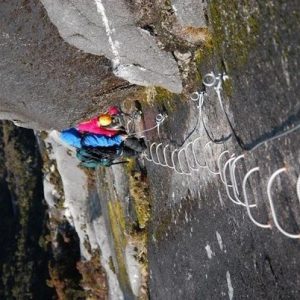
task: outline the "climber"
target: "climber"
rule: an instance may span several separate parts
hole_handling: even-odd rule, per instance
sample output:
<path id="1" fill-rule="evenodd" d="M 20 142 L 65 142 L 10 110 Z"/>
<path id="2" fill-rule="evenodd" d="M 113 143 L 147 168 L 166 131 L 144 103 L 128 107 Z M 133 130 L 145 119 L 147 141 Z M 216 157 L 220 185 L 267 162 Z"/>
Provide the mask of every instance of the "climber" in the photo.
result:
<path id="1" fill-rule="evenodd" d="M 76 148 L 76 154 L 78 159 L 82 161 L 88 157 L 89 161 L 85 166 L 97 166 L 96 160 L 99 159 L 98 165 L 110 166 L 112 162 L 115 158 L 123 156 L 128 157 L 136 156 L 147 148 L 143 139 L 138 139 L 135 137 L 128 136 L 120 121 L 121 111 L 117 106 L 111 106 L 106 113 L 87 121 L 78 124 L 76 128 L 72 128 L 62 131 L 60 135 L 61 139 L 67 144 Z M 101 164 L 101 161 L 105 161 L 105 163 Z M 91 165 L 89 162 L 92 161 Z"/>
<path id="2" fill-rule="evenodd" d="M 69 128 L 71 129 L 63 130 L 60 134 L 61 140 L 70 146 L 74 147 L 78 152 L 83 149 L 86 151 L 95 153 L 97 151 L 102 154 L 104 153 L 108 156 L 112 153 L 114 153 L 113 158 L 124 156 L 127 157 L 137 156 L 138 154 L 143 152 L 146 148 L 144 141 L 142 139 L 138 139 L 134 137 L 130 137 L 126 134 L 118 134 L 112 137 L 97 134 L 87 133 L 82 133 L 75 128 Z"/>

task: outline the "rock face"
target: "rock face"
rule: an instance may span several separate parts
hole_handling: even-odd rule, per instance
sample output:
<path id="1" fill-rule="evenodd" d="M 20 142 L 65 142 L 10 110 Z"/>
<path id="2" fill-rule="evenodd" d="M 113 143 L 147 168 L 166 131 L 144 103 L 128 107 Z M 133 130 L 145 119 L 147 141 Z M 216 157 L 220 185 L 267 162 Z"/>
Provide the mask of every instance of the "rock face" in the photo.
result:
<path id="1" fill-rule="evenodd" d="M 88 53 L 99 55 L 104 55 L 113 62 L 113 70 L 114 74 L 135 84 L 146 86 L 160 86 L 168 89 L 173 92 L 178 93 L 182 92 L 182 86 L 178 68 L 176 62 L 170 53 L 160 50 L 156 44 L 155 39 L 146 31 L 136 26 L 134 18 L 127 6 L 124 0 L 97 0 L 91 1 L 57 0 L 41 0 L 48 13 L 51 20 L 58 29 L 60 34 L 64 40 L 78 48 Z"/>
<path id="2" fill-rule="evenodd" d="M 248 196 L 257 206 L 251 210 L 255 220 L 264 224 L 272 224 L 272 229 L 257 227 L 250 218 L 245 207 L 233 203 L 230 199 L 220 177 L 201 169 L 198 174 L 193 172 L 192 176 L 178 175 L 174 171 L 152 164 L 146 164 L 152 198 L 152 230 L 149 241 L 149 258 L 151 274 L 150 285 L 150 299 L 300 299 L 299 240 L 285 237 L 275 224 L 266 188 L 273 173 L 284 166 L 287 172 L 277 176 L 271 190 L 278 221 L 285 231 L 295 234 L 300 233 L 300 208 L 296 193 L 296 184 L 300 171 L 300 140 L 299 129 L 300 113 L 298 69 L 300 65 L 300 57 L 296 50 L 300 43 L 300 27 L 298 11 L 299 1 L 232 1 L 209 1 L 210 22 L 214 29 L 213 40 L 220 50 L 214 49 L 215 57 L 202 56 L 202 75 L 214 70 L 225 70 L 230 79 L 224 83 L 223 102 L 237 138 L 220 145 L 215 145 L 207 157 L 203 150 L 208 139 L 200 123 L 199 136 L 203 135 L 203 141 L 199 140 L 199 163 L 207 163 L 212 169 L 221 151 L 228 149 L 229 153 L 222 163 L 222 167 L 231 155 L 245 154 L 245 158 L 237 163 L 238 174 L 237 178 L 241 201 L 245 200 L 241 184 L 250 168 L 259 167 L 259 173 L 250 175 L 246 189 Z M 169 115 L 168 122 L 173 121 L 174 127 L 170 124 L 161 127 L 161 136 L 166 139 L 153 139 L 158 144 L 164 145 L 174 140 L 181 144 L 192 130 L 198 113 L 195 105 L 188 104 L 174 109 L 176 116 Z M 206 88 L 209 99 L 203 113 L 207 127 L 214 138 L 225 136 L 230 132 L 214 91 Z M 298 130 L 285 135 L 286 129 L 298 128 Z M 273 138 L 255 149 L 249 150 L 269 138 Z M 178 295 L 174 297 L 174 288 L 179 286 Z M 194 136 L 190 136 L 191 140 L 199 135 L 195 129 Z M 244 152 L 241 141 L 248 150 Z M 190 129 L 180 133 L 183 128 Z M 216 157 L 212 160 L 211 153 Z"/>
<path id="3" fill-rule="evenodd" d="M 7 119 L 16 120 L 20 125 L 37 129 L 62 128 L 67 127 L 90 114 L 97 111 L 109 103 L 121 101 L 137 88 L 113 75 L 110 61 L 105 58 L 84 53 L 64 42 L 59 35 L 56 28 L 52 25 L 42 4 L 37 0 L 22 1 L 18 0 L 0 1 L 0 26 L 1 30 L 0 39 L 0 119 Z M 97 14 L 96 5 L 94 13 Z"/>
<path id="4" fill-rule="evenodd" d="M 207 4 L 205 0 L 199 1 L 201 0 L 184 0 L 186 1 L 178 0 L 172 0 L 172 6 L 175 13 L 177 17 L 179 23 L 184 27 L 190 27 L 203 28 L 207 27 L 207 21 L 205 16 L 207 7 Z"/>

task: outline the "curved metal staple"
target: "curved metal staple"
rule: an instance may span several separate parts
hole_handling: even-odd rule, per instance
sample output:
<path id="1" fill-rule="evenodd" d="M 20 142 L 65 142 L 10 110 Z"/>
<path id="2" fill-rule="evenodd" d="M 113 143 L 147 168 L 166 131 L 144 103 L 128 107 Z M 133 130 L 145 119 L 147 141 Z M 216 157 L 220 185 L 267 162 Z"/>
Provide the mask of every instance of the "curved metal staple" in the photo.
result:
<path id="1" fill-rule="evenodd" d="M 172 169 L 174 169 L 174 166 L 169 165 L 166 154 L 167 148 L 170 147 L 168 143 L 164 148 L 163 151 L 164 158 L 166 163 L 166 166 Z M 170 152 L 171 154 L 171 151 Z"/>
<path id="2" fill-rule="evenodd" d="M 195 167 L 190 164 L 189 159 L 187 159 L 187 163 L 190 169 L 195 170 L 193 171 L 198 171 L 199 169 L 197 167 L 196 159 L 192 148 L 191 154 L 192 153 L 193 158 L 195 162 Z M 186 152 L 191 144 L 193 148 L 193 142 L 194 141 L 190 142 L 185 146 L 186 150 Z"/>
<path id="3" fill-rule="evenodd" d="M 206 160 L 206 164 L 207 168 L 209 171 L 210 172 L 213 174 L 218 175 L 221 173 L 219 172 L 218 172 L 211 170 Z M 204 147 L 203 152 L 205 153 L 206 148 L 210 143 L 211 145 L 211 141 L 209 141 Z"/>
<path id="4" fill-rule="evenodd" d="M 177 171 L 175 164 L 174 156 L 177 150 L 178 149 L 176 149 L 172 151 L 171 154 L 171 161 L 174 167 L 174 171 L 177 173 L 181 174 L 181 173 Z"/>
<path id="5" fill-rule="evenodd" d="M 206 163 L 205 161 L 205 165 L 201 165 L 197 159 L 197 156 L 194 150 L 196 148 L 195 145 L 196 141 L 197 141 L 203 137 L 199 137 L 195 139 L 192 143 L 192 150 L 195 160 L 196 164 L 201 168 L 207 168 Z"/>
<path id="6" fill-rule="evenodd" d="M 233 162 L 231 166 L 230 173 L 233 186 L 233 189 L 236 199 L 238 199 L 239 192 L 238 190 L 236 178 L 235 172 L 236 166 L 237 161 L 241 159 L 241 158 L 245 158 L 244 157 L 243 153 L 242 155 L 239 155 Z"/>
<path id="7" fill-rule="evenodd" d="M 152 143 L 151 145 L 150 141 L 146 141 L 147 145 L 147 149 L 149 149 L 148 152 L 149 153 L 145 156 L 149 159 L 152 160 L 152 155 L 150 150 Z"/>
<path id="8" fill-rule="evenodd" d="M 235 189 L 235 187 L 232 174 L 232 163 L 236 158 L 235 156 L 231 158 L 233 159 L 229 159 L 228 164 L 228 166 L 229 176 L 232 184 L 231 187 L 234 193 Z M 234 196 L 235 199 L 232 198 L 230 194 L 229 195 L 229 197 L 234 200 L 236 204 L 240 205 L 244 205 L 243 204 L 239 199 L 235 197 L 235 193 Z M 224 166 L 224 177 L 226 184 L 227 182 L 226 171 L 227 163 L 227 161 Z M 229 192 L 229 188 L 228 191 Z"/>
<path id="9" fill-rule="evenodd" d="M 148 155 L 147 153 L 145 157 L 148 161 L 150 161 L 154 160 L 152 159 L 152 155 L 151 151 L 152 143 L 149 148 L 149 146 L 148 145 L 149 149 Z"/>
<path id="10" fill-rule="evenodd" d="M 185 153 L 185 148 L 182 148 L 182 149 L 178 151 L 178 160 L 180 168 L 184 174 L 188 175 L 192 175 L 191 174 L 190 170 L 188 174 L 186 171 L 185 173 L 184 168 L 181 163 L 180 154 L 183 153 L 184 153 L 186 161 L 187 161 L 186 152 Z"/>
<path id="11" fill-rule="evenodd" d="M 186 148 L 180 149 L 182 150 L 175 149 L 175 150 L 171 152 L 171 161 L 173 165 L 174 166 L 170 165 L 168 161 L 166 152 L 169 145 L 165 146 L 162 151 L 164 162 L 160 159 L 159 150 L 161 146 L 162 148 L 162 143 L 157 144 L 155 142 L 151 144 L 150 149 L 150 157 L 145 156 L 148 161 L 152 161 L 154 164 L 159 165 L 164 167 L 168 167 L 175 170 L 177 174 L 186 175 L 191 175 L 191 172 L 186 172 L 182 164 L 180 156 L 183 151 L 185 154 L 186 160 L 188 161 L 186 156 L 185 149 Z M 178 154 L 178 164 L 176 164 L 175 160 L 175 156 L 177 152 Z M 179 169 L 175 167 L 178 165 Z M 157 158 L 155 160 L 155 154 Z"/>
<path id="12" fill-rule="evenodd" d="M 243 203 L 239 202 L 238 203 L 235 199 L 234 200 L 231 196 L 229 192 L 229 187 L 227 183 L 226 170 L 227 166 L 230 165 L 231 161 L 233 161 L 235 158 L 234 153 L 231 157 L 231 158 L 228 159 L 223 168 L 223 177 L 225 182 L 224 183 L 226 191 L 227 194 L 230 200 L 234 203 L 239 205 L 243 205 Z"/>
<path id="13" fill-rule="evenodd" d="M 251 212 L 249 203 L 246 191 L 246 186 L 248 178 L 251 174 L 255 172 L 259 172 L 259 167 L 254 167 L 256 168 L 253 168 L 249 171 L 246 174 L 243 180 L 242 187 L 245 201 L 246 207 L 247 212 L 249 217 L 253 223 L 259 227 L 264 228 L 271 228 L 271 225 L 269 224 L 263 224 L 255 220 L 255 218 L 253 217 Z"/>
<path id="14" fill-rule="evenodd" d="M 159 143 L 156 147 L 156 151 L 157 159 L 160 165 L 163 166 L 167 166 L 165 162 L 164 164 L 160 159 L 159 152 L 159 147 L 163 146 L 162 145 L 162 143 Z"/>
<path id="15" fill-rule="evenodd" d="M 169 146 L 168 144 L 163 148 L 162 152 L 165 163 L 161 161 L 159 154 L 159 150 L 162 145 L 162 143 L 157 144 L 156 142 L 152 143 L 150 146 L 149 154 L 150 153 L 149 158 L 146 154 L 146 156 L 144 156 L 148 161 L 152 162 L 157 165 L 170 168 L 170 169 L 174 169 L 174 167 L 169 164 L 168 161 L 166 154 L 166 150 Z M 155 155 L 156 155 L 157 159 L 156 161 L 155 159 Z"/>
<path id="16" fill-rule="evenodd" d="M 298 179 L 296 185 L 297 196 L 300 203 L 300 176 L 299 174 Z"/>
<path id="17" fill-rule="evenodd" d="M 239 195 L 236 178 L 235 171 L 237 161 L 244 157 L 243 153 L 242 155 L 240 155 L 234 159 L 231 165 L 229 165 L 230 169 L 230 175 L 233 187 L 234 196 L 237 202 L 238 201 L 240 204 L 241 205 L 246 206 L 244 202 L 241 201 L 238 196 Z M 256 207 L 256 204 L 251 204 L 250 207 Z"/>
<path id="18" fill-rule="evenodd" d="M 271 193 L 272 185 L 274 180 L 280 173 L 285 172 L 286 172 L 286 168 L 281 168 L 279 169 L 273 173 L 269 179 L 267 187 L 267 192 L 271 210 L 272 218 L 273 216 L 274 223 L 277 228 L 281 233 L 290 238 L 300 238 L 300 233 L 298 234 L 292 234 L 285 231 L 281 226 L 278 221 L 277 216 L 275 209 L 274 204 Z"/>
<path id="19" fill-rule="evenodd" d="M 147 150 L 149 147 L 148 153 L 145 153 L 144 158 L 146 158 L 146 160 L 151 161 L 152 161 L 152 159 L 149 144 L 151 146 L 149 141 L 147 140 L 146 139 L 147 146 Z"/>
<path id="20" fill-rule="evenodd" d="M 156 144 L 155 142 L 151 144 L 150 149 L 151 158 L 154 164 L 155 163 L 157 165 L 159 165 L 160 164 L 159 159 L 157 162 L 154 158 L 154 156 L 152 150 L 154 146 L 157 146 L 157 142 Z"/>
<path id="21" fill-rule="evenodd" d="M 219 171 L 219 174 L 222 182 L 225 184 L 225 183 L 224 179 L 222 175 L 224 174 L 222 174 L 221 165 L 221 159 L 224 154 L 229 153 L 229 152 L 230 151 L 226 150 L 224 151 L 219 155 L 217 163 Z M 233 186 L 228 184 L 228 187 L 232 187 Z"/>
<path id="22" fill-rule="evenodd" d="M 148 157 L 146 156 L 148 155 L 144 156 L 144 157 L 147 161 L 152 162 L 152 159 Z"/>
<path id="23" fill-rule="evenodd" d="M 179 172 L 176 168 L 176 165 L 174 157 L 176 153 L 177 151 L 178 153 L 178 149 L 176 149 L 172 152 L 171 156 L 171 160 L 174 166 L 174 171 L 179 174 L 183 175 L 184 174 L 182 170 L 180 171 Z"/>

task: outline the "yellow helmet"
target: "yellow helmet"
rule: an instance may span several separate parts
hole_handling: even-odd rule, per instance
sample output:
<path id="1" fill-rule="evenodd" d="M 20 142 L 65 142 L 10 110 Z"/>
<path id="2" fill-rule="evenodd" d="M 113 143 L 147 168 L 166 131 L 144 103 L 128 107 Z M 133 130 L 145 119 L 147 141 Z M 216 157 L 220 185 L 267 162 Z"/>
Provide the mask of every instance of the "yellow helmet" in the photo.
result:
<path id="1" fill-rule="evenodd" d="M 98 121 L 100 126 L 107 126 L 111 124 L 112 122 L 112 117 L 108 114 L 101 114 L 99 117 Z"/>

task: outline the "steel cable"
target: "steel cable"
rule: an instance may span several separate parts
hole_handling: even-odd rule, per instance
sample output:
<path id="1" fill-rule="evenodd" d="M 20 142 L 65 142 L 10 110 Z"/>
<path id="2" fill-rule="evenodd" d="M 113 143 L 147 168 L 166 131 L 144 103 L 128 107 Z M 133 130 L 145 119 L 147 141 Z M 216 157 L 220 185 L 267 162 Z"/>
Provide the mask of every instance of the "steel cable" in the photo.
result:
<path id="1" fill-rule="evenodd" d="M 216 92 L 219 104 L 230 126 L 232 133 L 236 140 L 243 150 L 248 150 L 240 155 L 230 154 L 228 150 L 225 150 L 220 153 L 216 161 L 216 171 L 209 167 L 207 156 L 207 147 L 224 145 L 228 139 L 217 142 L 210 137 L 203 121 L 203 105 L 207 94 L 203 91 L 194 93 L 189 97 L 193 102 L 197 102 L 198 115 L 197 124 L 202 120 L 202 124 L 205 130 L 206 135 L 210 141 L 206 143 L 203 148 L 197 146 L 198 142 L 205 138 L 205 136 L 199 136 L 185 144 L 191 134 L 184 141 L 181 147 L 171 150 L 171 145 L 167 143 L 163 143 L 149 142 L 148 153 L 143 154 L 146 160 L 162 167 L 166 167 L 173 170 L 177 174 L 190 176 L 205 169 L 213 175 L 218 175 L 224 187 L 229 200 L 235 204 L 246 208 L 247 213 L 252 223 L 261 228 L 270 229 L 271 225 L 269 223 L 263 224 L 255 219 L 252 213 L 252 209 L 257 209 L 257 203 L 253 204 L 249 204 L 247 188 L 247 184 L 250 176 L 255 172 L 259 172 L 259 167 L 255 167 L 248 171 L 243 177 L 241 185 L 242 192 L 239 191 L 236 174 L 237 162 L 242 159 L 245 160 L 248 151 L 257 149 L 258 147 L 288 134 L 300 128 L 300 124 L 292 128 L 263 141 L 250 149 L 245 149 L 244 145 L 236 135 L 234 129 L 224 108 L 221 92 L 222 88 L 222 81 L 229 77 L 221 73 L 217 76 L 212 72 L 207 74 L 204 78 L 203 84 L 207 87 L 212 87 Z M 288 233 L 279 223 L 277 213 L 275 209 L 272 192 L 273 183 L 276 177 L 287 170 L 285 167 L 277 170 L 269 177 L 266 189 L 268 198 L 270 213 L 275 226 L 284 236 L 291 238 L 300 238 L 300 234 Z M 156 125 L 149 129 L 143 131 L 143 133 L 157 128 L 159 137 L 160 126 L 167 117 L 160 114 L 156 119 Z M 300 174 L 297 179 L 296 188 L 297 196 L 300 203 Z M 222 167 L 222 160 L 226 153 L 229 157 Z M 199 153 L 200 153 L 204 162 L 199 162 Z M 191 132 L 193 133 L 196 128 Z"/>

